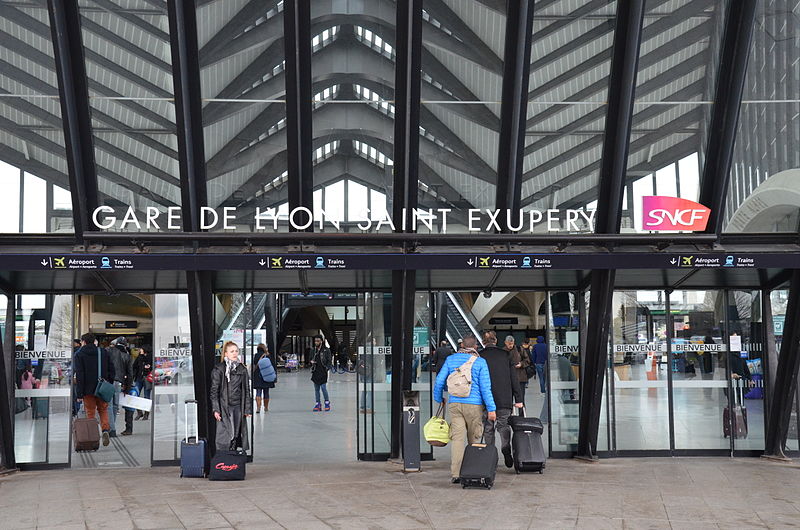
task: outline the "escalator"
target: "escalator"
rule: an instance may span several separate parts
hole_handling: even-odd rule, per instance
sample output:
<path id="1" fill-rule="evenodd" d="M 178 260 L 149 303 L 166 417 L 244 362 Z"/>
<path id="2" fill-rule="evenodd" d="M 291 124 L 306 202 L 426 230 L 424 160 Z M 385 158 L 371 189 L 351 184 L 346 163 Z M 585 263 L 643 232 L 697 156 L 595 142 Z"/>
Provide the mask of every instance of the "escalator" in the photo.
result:
<path id="1" fill-rule="evenodd" d="M 445 336 L 453 349 L 457 348 L 458 340 L 463 338 L 468 335 L 472 335 L 476 337 L 481 345 L 482 344 L 480 331 L 478 328 L 478 323 L 472 314 L 470 310 L 466 308 L 461 298 L 457 293 L 449 292 L 444 293 L 445 331 Z"/>

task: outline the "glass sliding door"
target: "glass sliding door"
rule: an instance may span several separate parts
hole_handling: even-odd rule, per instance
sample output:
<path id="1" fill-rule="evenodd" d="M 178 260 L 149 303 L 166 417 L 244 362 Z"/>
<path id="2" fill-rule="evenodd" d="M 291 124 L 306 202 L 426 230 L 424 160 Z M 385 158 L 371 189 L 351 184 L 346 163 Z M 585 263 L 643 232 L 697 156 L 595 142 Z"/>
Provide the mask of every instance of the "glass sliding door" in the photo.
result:
<path id="1" fill-rule="evenodd" d="M 392 316 L 391 293 L 358 293 L 357 318 L 358 356 L 357 366 L 358 420 L 357 434 L 358 444 L 358 460 L 380 460 L 388 458 L 391 448 L 391 355 L 391 320 Z"/>
<path id="2" fill-rule="evenodd" d="M 764 348 L 764 334 L 760 291 L 749 291 L 733 290 L 728 292 L 728 321 L 730 353 L 729 357 L 731 365 L 729 370 L 734 401 L 746 408 L 748 429 L 746 437 L 734 437 L 734 450 L 739 451 L 763 451 L 765 447 L 765 409 Z"/>
<path id="3" fill-rule="evenodd" d="M 614 421 L 612 435 L 615 450 L 670 450 L 669 423 L 669 399 L 668 392 L 669 368 L 667 350 L 667 319 L 665 313 L 665 300 L 663 291 L 617 291 L 613 296 L 611 316 L 611 353 L 609 377 L 613 391 L 612 405 Z"/>
<path id="4" fill-rule="evenodd" d="M 134 421 L 134 437 L 138 435 L 142 430 L 152 428 L 152 462 L 162 464 L 177 463 L 180 458 L 180 445 L 185 436 L 186 427 L 185 400 L 194 399 L 194 378 L 192 357 L 188 294 L 156 294 L 153 298 L 154 327 L 152 350 L 151 354 L 154 361 L 155 374 L 151 398 L 153 402 L 152 422 Z M 125 413 L 120 409 L 121 418 Z"/>
<path id="5" fill-rule="evenodd" d="M 15 322 L 15 370 L 14 374 L 15 396 L 13 405 L 15 428 L 15 454 L 17 463 L 21 465 L 69 465 L 71 452 L 72 378 L 73 351 L 72 342 L 74 315 L 74 301 L 72 295 L 22 295 L 17 298 L 17 312 Z"/>
<path id="6" fill-rule="evenodd" d="M 728 406 L 728 338 L 724 335 L 728 325 L 725 320 L 725 293 L 721 291 L 674 291 L 670 296 L 671 316 L 675 337 L 673 345 L 673 407 L 675 442 L 675 450 L 730 450 L 730 442 L 723 427 L 724 408 Z"/>
<path id="7" fill-rule="evenodd" d="M 579 307 L 580 299 L 575 292 L 550 292 L 548 308 L 548 334 L 549 356 L 547 370 L 550 413 L 550 452 L 574 451 L 577 447 L 579 418 L 579 387 L 581 356 L 580 345 L 580 314 Z"/>

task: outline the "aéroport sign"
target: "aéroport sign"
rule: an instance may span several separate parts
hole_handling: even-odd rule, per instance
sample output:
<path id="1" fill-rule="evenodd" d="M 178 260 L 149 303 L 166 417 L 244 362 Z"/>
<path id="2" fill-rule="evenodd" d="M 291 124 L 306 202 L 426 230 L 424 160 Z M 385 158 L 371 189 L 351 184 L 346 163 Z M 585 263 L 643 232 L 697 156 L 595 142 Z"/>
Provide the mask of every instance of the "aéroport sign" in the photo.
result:
<path id="1" fill-rule="evenodd" d="M 465 212 L 467 232 L 495 232 L 506 226 L 514 233 L 571 232 L 594 232 L 595 210 L 587 209 L 469 209 Z M 644 196 L 642 206 L 642 229 L 649 231 L 703 231 L 707 225 L 710 209 L 700 204 L 684 199 L 662 196 Z M 92 212 L 93 225 L 101 230 L 182 230 L 180 207 L 168 207 L 166 213 L 155 207 L 147 207 L 142 213 L 129 206 L 122 215 L 110 206 L 100 206 Z M 366 208 L 355 225 L 361 232 L 378 232 L 382 230 L 409 229 L 423 229 L 444 234 L 448 232 L 448 223 L 452 224 L 452 208 L 418 208 L 409 210 L 403 208 L 400 219 L 394 219 L 388 214 L 376 220 Z M 328 215 L 324 210 L 298 207 L 282 213 L 272 207 L 263 211 L 257 207 L 252 220 L 255 231 L 278 231 L 283 226 L 302 231 L 317 225 L 320 230 L 328 227 L 341 231 L 343 222 L 337 217 Z M 224 207 L 219 210 L 209 207 L 200 207 L 200 228 L 204 230 L 236 230 L 239 217 L 236 207 Z"/>

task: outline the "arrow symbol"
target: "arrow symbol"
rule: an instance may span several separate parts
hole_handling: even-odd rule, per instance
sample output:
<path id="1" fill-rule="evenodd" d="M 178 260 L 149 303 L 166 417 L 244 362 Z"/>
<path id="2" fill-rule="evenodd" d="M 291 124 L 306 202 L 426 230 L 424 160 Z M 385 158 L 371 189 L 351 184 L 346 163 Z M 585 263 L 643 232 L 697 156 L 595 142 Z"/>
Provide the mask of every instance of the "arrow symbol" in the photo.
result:
<path id="1" fill-rule="evenodd" d="M 47 259 L 42 259 L 40 263 L 41 263 L 42 266 L 47 266 L 49 262 L 48 261 Z"/>
<path id="2" fill-rule="evenodd" d="M 471 258 L 467 261 L 468 265 L 472 266 L 474 264 L 474 260 Z"/>
<path id="3" fill-rule="evenodd" d="M 673 257 L 670 261 L 671 264 L 675 265 L 677 262 L 678 261 L 674 258 Z"/>
<path id="4" fill-rule="evenodd" d="M 262 258 L 258 263 L 262 266 L 264 266 L 266 263 L 266 261 Z"/>

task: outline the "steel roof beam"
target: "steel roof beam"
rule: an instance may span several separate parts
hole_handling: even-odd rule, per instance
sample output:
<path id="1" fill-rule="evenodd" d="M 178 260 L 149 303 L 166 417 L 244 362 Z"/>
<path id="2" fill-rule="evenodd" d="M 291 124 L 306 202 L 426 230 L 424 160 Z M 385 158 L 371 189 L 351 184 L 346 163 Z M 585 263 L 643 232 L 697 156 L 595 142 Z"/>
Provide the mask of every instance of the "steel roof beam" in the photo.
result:
<path id="1" fill-rule="evenodd" d="M 300 207 L 313 209 L 312 110 L 311 73 L 311 25 L 310 4 L 304 0 L 284 0 L 283 24 L 286 49 L 293 52 L 286 54 L 285 65 L 286 112 L 287 164 L 290 210 Z"/>
<path id="2" fill-rule="evenodd" d="M 617 19 L 609 80 L 606 125 L 601 162 L 597 212 L 595 216 L 595 232 L 599 238 L 606 234 L 619 234 L 622 214 L 622 205 L 631 131 L 634 119 L 634 103 L 645 6 L 645 0 L 617 0 Z M 607 363 L 607 349 L 615 274 L 614 270 L 592 270 L 591 275 L 591 290 L 586 345 L 581 383 L 579 425 L 577 456 L 586 459 L 596 459 L 604 380 Z"/>
<path id="3" fill-rule="evenodd" d="M 58 0 L 48 0 L 48 7 L 57 78 L 59 87 L 59 97 L 64 132 L 66 157 L 70 180 L 70 189 L 72 200 L 75 239 L 78 244 L 83 244 L 85 233 L 96 229 L 90 221 L 90 215 L 99 204 L 97 173 L 92 140 L 91 115 L 88 96 L 88 83 L 85 68 L 81 30 L 81 21 L 77 2 L 65 2 Z"/>
<path id="4" fill-rule="evenodd" d="M 182 230 L 196 232 L 200 231 L 200 209 L 207 204 L 206 175 L 202 113 L 200 71 L 198 57 L 197 24 L 194 0 L 168 0 L 167 4 L 169 20 L 176 118 L 181 196 L 182 222 Z"/>
<path id="5" fill-rule="evenodd" d="M 709 129 L 715 133 L 709 135 L 705 152 L 706 158 L 702 176 L 699 202 L 709 207 L 711 211 L 706 232 L 719 234 L 723 226 L 727 193 L 730 177 L 730 171 L 745 80 L 758 0 L 743 0 L 728 10 L 724 33 L 714 102 Z"/>
<path id="6" fill-rule="evenodd" d="M 505 39 L 500 132 L 498 143 L 498 162 L 495 207 L 502 210 L 516 210 L 520 209 L 523 168 L 529 75 L 531 59 L 531 44 L 534 13 L 534 0 L 519 0 L 515 2 L 509 2 L 506 22 Z M 508 215 L 500 223 L 503 232 L 509 232 Z"/>

